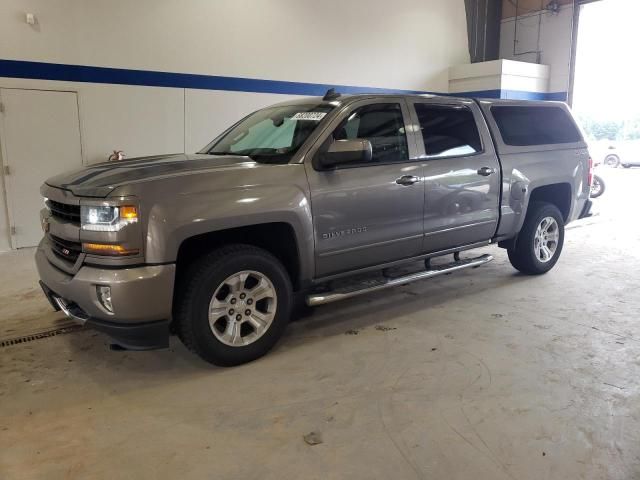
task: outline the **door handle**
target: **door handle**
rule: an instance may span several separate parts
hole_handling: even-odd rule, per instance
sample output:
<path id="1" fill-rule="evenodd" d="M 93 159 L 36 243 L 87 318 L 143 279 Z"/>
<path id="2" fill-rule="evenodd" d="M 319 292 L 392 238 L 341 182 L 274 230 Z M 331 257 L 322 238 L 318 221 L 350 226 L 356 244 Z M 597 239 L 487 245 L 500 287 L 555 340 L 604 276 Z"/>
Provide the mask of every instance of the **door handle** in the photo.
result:
<path id="1" fill-rule="evenodd" d="M 481 167 L 481 168 L 477 170 L 477 174 L 483 176 L 489 176 L 496 172 L 496 169 L 494 168 L 489 167 L 485 166 L 486 167 Z"/>
<path id="2" fill-rule="evenodd" d="M 410 186 L 420 181 L 419 177 L 409 175 L 405 175 L 397 179 L 396 180 L 395 182 L 400 185 L 406 186 Z"/>

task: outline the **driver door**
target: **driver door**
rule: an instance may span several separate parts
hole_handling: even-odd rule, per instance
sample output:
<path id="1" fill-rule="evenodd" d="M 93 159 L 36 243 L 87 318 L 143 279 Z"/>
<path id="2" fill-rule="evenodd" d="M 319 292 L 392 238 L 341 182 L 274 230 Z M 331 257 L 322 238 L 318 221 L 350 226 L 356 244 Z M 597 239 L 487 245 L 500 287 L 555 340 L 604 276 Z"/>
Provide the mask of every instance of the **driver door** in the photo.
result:
<path id="1" fill-rule="evenodd" d="M 410 124 L 408 106 L 403 98 L 388 97 L 383 99 L 358 101 L 351 105 L 335 119 L 327 129 L 329 133 L 318 141 L 307 157 L 305 167 L 310 186 L 314 226 L 316 277 L 323 277 L 411 257 L 418 254 L 422 246 L 424 194 L 423 167 L 418 157 L 414 137 L 406 126 Z M 318 151 L 328 146 L 331 141 L 356 138 L 369 140 L 372 145 L 372 160 L 365 163 L 345 164 L 326 170 L 314 165 L 313 158 Z"/>

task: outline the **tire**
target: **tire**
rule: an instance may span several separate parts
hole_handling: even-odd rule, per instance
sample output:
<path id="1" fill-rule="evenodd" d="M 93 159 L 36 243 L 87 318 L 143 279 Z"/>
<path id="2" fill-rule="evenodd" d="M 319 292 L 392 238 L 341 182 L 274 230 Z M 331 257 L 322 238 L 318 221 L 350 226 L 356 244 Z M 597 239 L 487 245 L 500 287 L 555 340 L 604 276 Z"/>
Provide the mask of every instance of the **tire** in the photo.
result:
<path id="1" fill-rule="evenodd" d="M 208 362 L 220 366 L 234 366 L 252 361 L 266 354 L 276 343 L 283 333 L 290 318 L 293 296 L 290 278 L 285 268 L 278 259 L 265 250 L 249 245 L 236 244 L 219 248 L 195 261 L 188 270 L 184 278 L 186 283 L 179 299 L 176 317 L 178 334 L 186 347 Z M 256 293 L 255 300 L 252 296 L 258 287 L 266 296 Z"/>
<path id="2" fill-rule="evenodd" d="M 601 196 L 605 191 L 606 186 L 604 180 L 599 175 L 594 175 L 590 193 L 590 198 L 597 198 Z"/>
<path id="3" fill-rule="evenodd" d="M 619 166 L 620 164 L 620 160 L 618 156 L 614 154 L 610 154 L 605 157 L 604 161 L 605 165 L 615 168 Z"/>
<path id="4" fill-rule="evenodd" d="M 564 220 L 560 211 L 555 205 L 544 202 L 533 202 L 529 206 L 523 226 L 514 245 L 508 249 L 508 256 L 512 266 L 524 274 L 533 275 L 544 274 L 553 268 L 559 259 L 562 250 L 564 239 Z M 553 251 L 548 260 L 540 260 L 540 249 L 536 248 L 538 244 L 536 240 L 538 226 L 545 220 L 552 218 L 557 228 L 557 235 L 552 235 L 553 230 L 549 229 L 548 238 L 556 237 L 555 247 L 551 248 L 553 243 L 550 239 L 547 243 L 548 249 Z"/>
<path id="5" fill-rule="evenodd" d="M 623 168 L 626 168 L 627 169 L 631 167 L 631 165 L 629 164 L 622 164 Z"/>

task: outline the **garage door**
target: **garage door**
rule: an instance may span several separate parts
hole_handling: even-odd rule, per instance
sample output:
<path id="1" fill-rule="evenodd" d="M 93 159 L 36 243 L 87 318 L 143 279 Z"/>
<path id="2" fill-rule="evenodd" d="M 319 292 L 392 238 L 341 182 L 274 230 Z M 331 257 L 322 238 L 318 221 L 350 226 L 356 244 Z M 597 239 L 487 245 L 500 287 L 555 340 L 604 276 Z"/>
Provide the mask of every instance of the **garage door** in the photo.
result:
<path id="1" fill-rule="evenodd" d="M 77 96 L 75 92 L 10 89 L 0 89 L 0 97 L 3 107 L 1 138 L 9 214 L 11 226 L 13 248 L 36 246 L 42 236 L 39 219 L 39 211 L 44 206 L 38 189 L 46 179 L 62 172 L 80 167 L 82 163 Z"/>

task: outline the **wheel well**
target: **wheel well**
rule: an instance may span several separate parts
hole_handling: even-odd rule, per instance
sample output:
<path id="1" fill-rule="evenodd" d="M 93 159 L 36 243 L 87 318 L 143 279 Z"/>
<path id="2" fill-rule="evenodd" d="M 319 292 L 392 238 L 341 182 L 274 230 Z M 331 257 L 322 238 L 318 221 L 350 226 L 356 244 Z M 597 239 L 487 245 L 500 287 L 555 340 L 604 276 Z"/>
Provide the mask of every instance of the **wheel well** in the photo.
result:
<path id="1" fill-rule="evenodd" d="M 567 221 L 569 216 L 571 204 L 571 186 L 567 183 L 560 183 L 558 184 L 547 185 L 535 188 L 531 193 L 529 203 L 537 201 L 542 201 L 554 204 L 561 212 L 564 220 Z"/>
<path id="2" fill-rule="evenodd" d="M 298 289 L 299 281 L 299 257 L 295 234 L 292 227 L 285 223 L 266 223 L 211 232 L 184 239 L 178 250 L 176 280 L 178 285 L 189 265 L 203 255 L 218 247 L 229 244 L 238 243 L 252 245 L 267 250 L 280 260 L 289 274 L 294 289 Z"/>

